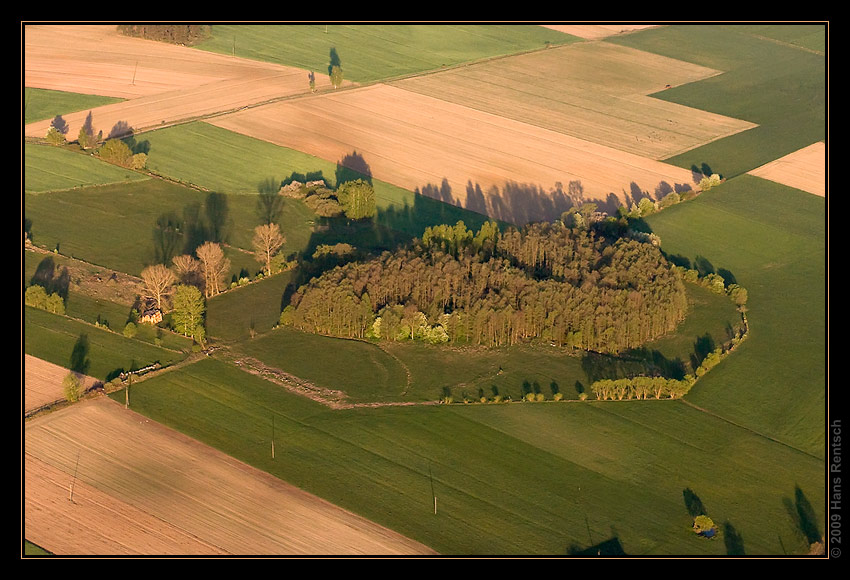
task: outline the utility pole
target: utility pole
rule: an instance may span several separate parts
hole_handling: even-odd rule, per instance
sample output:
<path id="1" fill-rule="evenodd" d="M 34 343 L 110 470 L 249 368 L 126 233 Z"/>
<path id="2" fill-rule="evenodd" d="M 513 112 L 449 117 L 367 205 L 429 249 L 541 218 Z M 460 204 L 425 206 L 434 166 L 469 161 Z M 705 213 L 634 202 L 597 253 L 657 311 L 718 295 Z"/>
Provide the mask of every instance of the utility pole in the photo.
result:
<path id="1" fill-rule="evenodd" d="M 78 453 L 74 473 L 69 488 L 69 501 L 73 502 L 73 493 L 78 467 L 80 455 L 80 450 Z"/>
<path id="2" fill-rule="evenodd" d="M 274 433 L 274 415 L 272 415 L 272 428 L 271 449 L 271 456 L 273 460 L 275 457 L 275 453 L 274 444 L 275 440 Z"/>

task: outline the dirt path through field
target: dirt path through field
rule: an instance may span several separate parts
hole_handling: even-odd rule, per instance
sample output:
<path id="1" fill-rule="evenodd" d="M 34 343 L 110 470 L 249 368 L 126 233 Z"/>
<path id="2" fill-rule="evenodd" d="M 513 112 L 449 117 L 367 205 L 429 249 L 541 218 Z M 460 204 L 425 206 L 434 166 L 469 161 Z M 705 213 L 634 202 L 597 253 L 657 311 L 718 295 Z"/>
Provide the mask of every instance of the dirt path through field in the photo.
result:
<path id="1" fill-rule="evenodd" d="M 56 554 L 125 554 L 342 555 L 426 555 L 435 553 L 426 547 L 297 488 L 127 409 L 106 397 L 95 398 L 28 421 L 25 426 L 24 536 Z"/>

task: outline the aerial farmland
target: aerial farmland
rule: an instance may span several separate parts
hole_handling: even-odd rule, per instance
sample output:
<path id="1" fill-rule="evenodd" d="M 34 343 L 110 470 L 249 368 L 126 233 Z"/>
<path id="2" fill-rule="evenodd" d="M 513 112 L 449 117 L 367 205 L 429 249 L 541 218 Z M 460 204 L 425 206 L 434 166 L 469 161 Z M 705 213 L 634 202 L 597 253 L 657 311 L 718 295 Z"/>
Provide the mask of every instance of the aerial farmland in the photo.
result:
<path id="1" fill-rule="evenodd" d="M 489 557 L 835 557 L 840 429 L 828 383 L 828 23 L 674 25 L 597 23 L 293 24 L 22 24 L 22 518 L 22 557 L 327 557 L 426 558 Z"/>

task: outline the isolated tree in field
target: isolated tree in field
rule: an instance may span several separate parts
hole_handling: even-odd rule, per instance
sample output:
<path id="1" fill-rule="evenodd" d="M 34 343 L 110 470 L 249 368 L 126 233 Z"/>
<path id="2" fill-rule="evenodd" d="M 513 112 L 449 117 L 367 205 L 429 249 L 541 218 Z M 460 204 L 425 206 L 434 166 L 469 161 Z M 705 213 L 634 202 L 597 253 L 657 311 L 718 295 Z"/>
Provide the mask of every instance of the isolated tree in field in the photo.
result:
<path id="1" fill-rule="evenodd" d="M 254 236 L 252 242 L 256 255 L 258 261 L 265 264 L 266 275 L 272 274 L 272 259 L 278 252 L 285 242 L 285 238 L 282 234 L 278 225 L 273 223 L 256 226 L 254 232 Z"/>
<path id="2" fill-rule="evenodd" d="M 342 184 L 337 191 L 337 198 L 344 211 L 347 218 L 356 220 L 361 219 L 370 218 L 375 215 L 376 209 L 375 195 L 372 185 L 361 179 L 349 181 Z"/>
<path id="3" fill-rule="evenodd" d="M 171 294 L 176 278 L 173 272 L 163 264 L 156 264 L 146 268 L 141 272 L 141 276 L 147 297 L 155 300 L 158 309 L 162 309 L 164 299 Z"/>
<path id="4" fill-rule="evenodd" d="M 205 334 L 203 324 L 205 308 L 205 302 L 201 293 L 196 287 L 187 285 L 177 285 L 172 299 L 173 305 L 172 320 L 176 331 L 197 341 L 199 344 L 203 344 Z"/>
<path id="5" fill-rule="evenodd" d="M 335 89 L 342 85 L 343 79 L 343 73 L 340 59 L 335 47 L 330 48 L 330 60 L 328 68 L 328 72 L 331 82 Z"/>
<path id="6" fill-rule="evenodd" d="M 80 147 L 84 149 L 90 148 L 96 145 L 98 140 L 97 141 L 96 135 L 95 137 L 91 110 L 88 114 L 84 123 L 80 129 L 77 140 Z"/>
<path id="7" fill-rule="evenodd" d="M 224 288 L 226 277 L 230 270 L 231 264 L 230 260 L 226 258 L 222 249 L 218 243 L 211 242 L 207 242 L 196 249 L 196 254 L 199 260 L 204 282 L 205 296 L 208 298 L 216 295 L 221 292 Z"/>
<path id="8" fill-rule="evenodd" d="M 67 374 L 62 383 L 63 394 L 67 401 L 72 403 L 78 401 L 81 397 L 83 393 L 83 387 L 81 381 L 74 372 Z"/>

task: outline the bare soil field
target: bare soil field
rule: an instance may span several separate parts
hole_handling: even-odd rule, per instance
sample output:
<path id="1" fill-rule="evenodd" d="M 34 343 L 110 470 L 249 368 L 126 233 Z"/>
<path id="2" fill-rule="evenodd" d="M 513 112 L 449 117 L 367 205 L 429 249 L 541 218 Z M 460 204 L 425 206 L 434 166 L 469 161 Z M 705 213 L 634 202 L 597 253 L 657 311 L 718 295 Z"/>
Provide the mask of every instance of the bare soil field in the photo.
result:
<path id="1" fill-rule="evenodd" d="M 826 146 L 824 142 L 818 142 L 753 170 L 749 172 L 750 174 L 811 193 L 822 197 L 826 195 L 827 178 L 826 173 Z"/>
<path id="2" fill-rule="evenodd" d="M 661 160 L 755 126 L 751 123 L 657 99 L 648 95 L 717 75 L 720 71 L 641 51 L 604 42 L 586 42 L 505 58 L 447 71 L 398 81 L 395 86 L 572 136 L 651 159 Z"/>
<path id="3" fill-rule="evenodd" d="M 115 555 L 136 554 L 159 555 L 431 555 L 432 550 L 294 487 L 137 414 L 104 396 L 32 419 L 25 424 L 24 537 L 58 555 Z"/>
<path id="4" fill-rule="evenodd" d="M 275 103 L 223 116 L 209 121 L 217 126 L 337 162 L 355 152 L 369 165 L 372 177 L 412 190 L 428 191 L 441 188 L 440 198 L 498 218 L 524 223 L 529 219 L 554 219 L 569 207 L 541 203 L 560 182 L 565 192 L 570 181 L 580 185 L 586 200 L 610 201 L 611 197 L 622 200 L 654 194 L 658 189 L 694 188 L 694 177 L 690 171 L 566 135 L 395 87 L 381 84 L 335 93 Z"/>
<path id="5" fill-rule="evenodd" d="M 68 369 L 26 354 L 23 366 L 24 378 L 23 406 L 25 414 L 31 411 L 64 399 L 62 384 L 63 380 L 70 373 Z M 99 381 L 92 377 L 82 376 L 81 381 L 84 388 L 88 389 Z"/>
<path id="6" fill-rule="evenodd" d="M 620 24 L 557 24 L 543 25 L 547 28 L 589 40 L 597 40 L 618 34 L 631 32 L 638 30 L 655 27 L 657 25 L 637 24 L 622 23 Z"/>
<path id="7" fill-rule="evenodd" d="M 47 89 L 124 98 L 129 100 L 93 109 L 92 116 L 95 132 L 102 130 L 105 137 L 120 120 L 139 131 L 190 118 L 230 110 L 284 96 L 309 92 L 307 72 L 300 69 L 230 57 L 166 43 L 122 36 L 113 25 L 27 25 L 24 30 L 24 82 L 26 87 Z M 89 111 L 63 116 L 69 127 L 68 138 L 74 141 Z M 27 137 L 44 137 L 50 124 L 48 120 L 26 126 L 25 133 Z M 326 76 L 316 75 L 317 90 L 331 86 Z"/>

